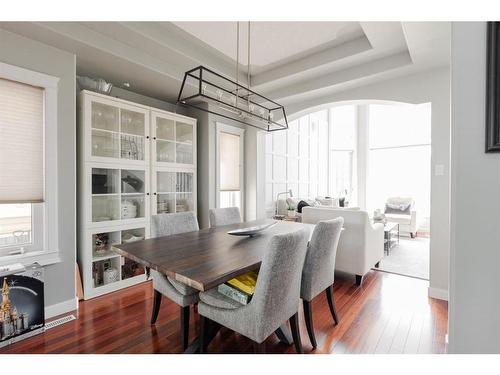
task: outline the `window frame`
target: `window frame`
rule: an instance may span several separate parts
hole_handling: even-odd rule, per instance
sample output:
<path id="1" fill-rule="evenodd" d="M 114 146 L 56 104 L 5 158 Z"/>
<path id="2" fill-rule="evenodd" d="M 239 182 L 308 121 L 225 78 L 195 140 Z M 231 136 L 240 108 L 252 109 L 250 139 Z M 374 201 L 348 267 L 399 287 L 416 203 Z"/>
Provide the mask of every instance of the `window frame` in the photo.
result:
<path id="1" fill-rule="evenodd" d="M 21 263 L 27 265 L 35 262 L 44 265 L 60 262 L 58 236 L 58 198 L 57 129 L 58 124 L 57 111 L 58 84 L 59 78 L 5 63 L 0 62 L 0 78 L 39 87 L 44 90 L 44 120 L 43 143 L 44 187 L 44 203 L 32 204 L 32 244 L 24 247 L 28 249 L 24 254 L 4 255 L 21 247 L 13 246 L 4 247 L 0 252 L 0 266 L 16 263 Z"/>
<path id="2" fill-rule="evenodd" d="M 245 152 L 244 148 L 245 146 L 245 129 L 230 125 L 220 122 L 216 122 L 216 187 L 215 191 L 216 195 L 215 200 L 216 208 L 220 208 L 220 144 L 220 133 L 226 133 L 241 137 L 240 138 L 240 166 L 239 170 L 240 176 L 240 201 L 241 209 L 240 209 L 242 218 L 244 218 L 245 212 L 245 158 L 244 160 Z"/>
<path id="3" fill-rule="evenodd" d="M 357 156 L 358 158 L 357 152 L 358 126 L 359 122 L 358 115 L 358 105 L 352 104 L 354 108 L 353 124 L 354 128 L 353 130 L 354 138 L 352 147 L 334 147 L 335 127 L 334 115 L 333 113 L 336 107 L 341 107 L 344 105 L 334 106 L 330 107 L 328 119 L 329 130 L 328 149 L 329 153 L 328 180 L 328 190 L 330 194 L 335 194 L 334 196 L 340 192 L 336 191 L 332 191 L 334 184 L 332 169 L 335 163 L 333 161 L 333 152 L 351 152 L 350 179 L 351 191 L 348 192 L 347 199 L 350 205 L 357 204 Z"/>

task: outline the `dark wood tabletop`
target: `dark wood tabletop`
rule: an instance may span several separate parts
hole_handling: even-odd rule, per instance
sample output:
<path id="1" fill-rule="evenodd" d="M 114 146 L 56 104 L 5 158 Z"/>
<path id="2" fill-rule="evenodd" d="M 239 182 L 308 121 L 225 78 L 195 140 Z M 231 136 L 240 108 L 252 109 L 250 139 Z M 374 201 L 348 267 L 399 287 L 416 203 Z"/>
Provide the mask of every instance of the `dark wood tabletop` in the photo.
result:
<path id="1" fill-rule="evenodd" d="M 281 221 L 253 237 L 230 236 L 227 232 L 233 229 L 249 227 L 270 222 L 269 218 L 237 224 L 206 229 L 169 236 L 155 238 L 113 246 L 113 250 L 121 255 L 160 272 L 201 291 L 206 291 L 237 276 L 250 270 L 258 269 L 265 253 L 267 243 L 273 235 L 292 232 L 305 227 L 309 227 L 311 233 L 315 225 Z"/>

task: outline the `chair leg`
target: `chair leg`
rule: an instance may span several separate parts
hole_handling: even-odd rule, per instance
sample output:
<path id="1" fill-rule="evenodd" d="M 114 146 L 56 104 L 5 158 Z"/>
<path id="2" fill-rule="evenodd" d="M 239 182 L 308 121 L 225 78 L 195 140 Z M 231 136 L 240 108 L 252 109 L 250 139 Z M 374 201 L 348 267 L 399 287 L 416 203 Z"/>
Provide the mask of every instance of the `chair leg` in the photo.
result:
<path id="1" fill-rule="evenodd" d="M 363 276 L 361 275 L 356 275 L 356 285 L 359 286 L 361 285 Z"/>
<path id="2" fill-rule="evenodd" d="M 190 307 L 189 305 L 184 307 L 180 307 L 180 311 L 181 333 L 181 338 L 183 350 L 184 351 L 187 349 L 189 340 L 189 325 L 190 311 Z"/>
<path id="3" fill-rule="evenodd" d="M 155 324 L 155 323 L 157 319 L 161 303 L 162 298 L 162 294 L 159 291 L 155 290 L 154 291 L 154 296 L 152 312 L 151 320 L 151 324 Z"/>
<path id="4" fill-rule="evenodd" d="M 199 349 L 200 353 L 205 353 L 206 351 L 206 345 L 207 334 L 208 324 L 208 319 L 200 314 L 199 338 Z"/>
<path id="5" fill-rule="evenodd" d="M 312 305 L 311 301 L 309 301 L 303 300 L 303 304 L 304 316 L 308 333 L 311 344 L 314 350 L 315 348 L 316 350 L 317 345 L 315 337 L 313 324 L 312 313 Z"/>
<path id="6" fill-rule="evenodd" d="M 298 313 L 297 311 L 290 319 L 289 318 L 293 338 L 295 347 L 297 354 L 303 354 L 303 350 L 301 342 L 300 334 L 299 330 Z"/>
<path id="7" fill-rule="evenodd" d="M 253 342 L 254 353 L 259 354 L 265 354 L 266 352 L 265 341 L 261 343 Z"/>
<path id="8" fill-rule="evenodd" d="M 327 298 L 330 310 L 331 313 L 335 323 L 337 325 L 339 321 L 336 309 L 335 301 L 333 291 L 333 286 L 329 286 L 325 291 Z"/>

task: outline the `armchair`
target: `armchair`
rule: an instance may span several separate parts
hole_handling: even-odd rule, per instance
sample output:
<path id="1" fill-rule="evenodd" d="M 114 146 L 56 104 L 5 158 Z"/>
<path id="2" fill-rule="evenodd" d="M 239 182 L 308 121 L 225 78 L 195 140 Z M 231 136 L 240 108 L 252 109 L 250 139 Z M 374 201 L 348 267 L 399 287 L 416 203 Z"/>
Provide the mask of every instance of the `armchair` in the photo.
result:
<path id="1" fill-rule="evenodd" d="M 384 213 L 387 221 L 395 222 L 399 224 L 399 229 L 401 234 L 410 235 L 411 238 L 415 238 L 417 234 L 417 213 L 414 209 L 414 202 L 412 198 L 396 197 L 392 197 L 387 199 L 385 206 Z"/>

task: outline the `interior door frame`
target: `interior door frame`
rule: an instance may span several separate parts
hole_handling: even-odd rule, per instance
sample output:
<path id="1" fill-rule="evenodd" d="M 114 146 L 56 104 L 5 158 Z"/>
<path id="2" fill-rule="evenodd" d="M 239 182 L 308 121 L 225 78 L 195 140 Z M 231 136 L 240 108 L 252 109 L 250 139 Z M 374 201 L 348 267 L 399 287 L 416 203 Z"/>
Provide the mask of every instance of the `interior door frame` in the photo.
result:
<path id="1" fill-rule="evenodd" d="M 219 137 L 220 133 L 229 133 L 240 137 L 240 178 L 241 212 L 242 219 L 245 217 L 245 207 L 246 203 L 245 194 L 245 164 L 244 155 L 245 133 L 245 129 L 219 122 L 216 122 L 216 170 L 215 177 L 216 187 L 215 191 L 216 195 L 215 200 L 216 204 L 216 208 L 220 208 L 220 179 L 219 181 L 220 173 L 220 139 Z"/>

